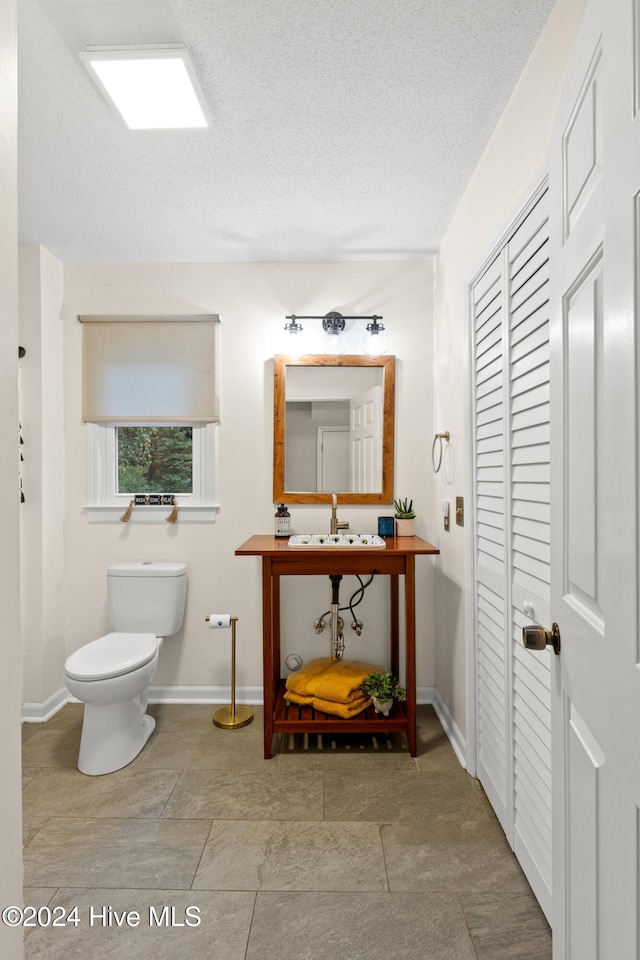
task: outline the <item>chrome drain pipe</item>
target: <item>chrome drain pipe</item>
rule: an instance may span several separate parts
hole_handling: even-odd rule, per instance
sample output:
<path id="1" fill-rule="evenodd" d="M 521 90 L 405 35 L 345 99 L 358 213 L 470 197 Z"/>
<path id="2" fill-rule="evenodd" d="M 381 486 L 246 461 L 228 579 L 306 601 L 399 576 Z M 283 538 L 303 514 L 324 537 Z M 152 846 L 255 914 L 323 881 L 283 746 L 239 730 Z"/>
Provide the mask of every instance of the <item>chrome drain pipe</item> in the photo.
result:
<path id="1" fill-rule="evenodd" d="M 342 621 L 339 615 L 339 586 L 342 579 L 342 575 L 330 575 L 332 586 L 332 599 L 330 611 L 330 654 L 332 659 L 337 660 L 341 660 L 344 654 L 345 647 L 343 634 L 341 631 Z"/>

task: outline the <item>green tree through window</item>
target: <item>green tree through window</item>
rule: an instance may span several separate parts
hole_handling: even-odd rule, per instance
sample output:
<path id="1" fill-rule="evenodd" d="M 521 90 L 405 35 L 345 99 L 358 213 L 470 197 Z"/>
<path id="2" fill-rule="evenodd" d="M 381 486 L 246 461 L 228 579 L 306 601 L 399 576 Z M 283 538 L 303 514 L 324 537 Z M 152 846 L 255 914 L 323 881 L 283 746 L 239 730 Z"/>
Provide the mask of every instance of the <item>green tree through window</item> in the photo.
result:
<path id="1" fill-rule="evenodd" d="M 165 427 L 147 426 L 117 427 L 116 431 L 118 492 L 146 494 L 153 493 L 173 494 L 193 492 L 193 447 L 192 428 L 184 426 Z"/>

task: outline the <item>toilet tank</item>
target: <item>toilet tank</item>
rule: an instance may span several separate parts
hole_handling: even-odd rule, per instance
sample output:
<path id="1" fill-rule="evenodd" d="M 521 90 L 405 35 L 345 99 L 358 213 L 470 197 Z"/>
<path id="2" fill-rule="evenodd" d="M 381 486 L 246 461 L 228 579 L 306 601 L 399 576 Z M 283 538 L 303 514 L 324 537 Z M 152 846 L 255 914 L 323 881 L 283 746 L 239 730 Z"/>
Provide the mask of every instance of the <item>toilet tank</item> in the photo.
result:
<path id="1" fill-rule="evenodd" d="M 159 637 L 166 637 L 177 633 L 183 622 L 186 594 L 187 572 L 186 564 L 177 562 L 147 562 L 116 563 L 108 568 L 107 580 L 111 627 L 114 632 L 129 632 L 152 633 Z"/>

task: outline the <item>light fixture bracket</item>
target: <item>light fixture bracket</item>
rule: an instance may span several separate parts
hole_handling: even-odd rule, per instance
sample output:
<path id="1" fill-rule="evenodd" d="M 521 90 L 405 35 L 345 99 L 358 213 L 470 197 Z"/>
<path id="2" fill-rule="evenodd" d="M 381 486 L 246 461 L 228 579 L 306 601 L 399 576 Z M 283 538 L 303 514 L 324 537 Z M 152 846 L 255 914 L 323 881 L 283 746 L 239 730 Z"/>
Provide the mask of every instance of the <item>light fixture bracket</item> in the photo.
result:
<path id="1" fill-rule="evenodd" d="M 290 323 L 286 323 L 284 329 L 288 332 L 293 335 L 297 334 L 303 331 L 303 327 L 302 324 L 298 323 L 295 315 L 291 315 L 285 319 L 292 321 Z"/>
<path id="2" fill-rule="evenodd" d="M 384 325 L 377 321 L 383 318 L 374 315 L 371 319 L 372 322 L 368 323 L 366 326 L 367 331 L 372 335 L 378 335 L 382 333 L 385 329 Z"/>
<path id="3" fill-rule="evenodd" d="M 322 319 L 322 327 L 325 332 L 331 335 L 339 335 L 345 328 L 345 318 L 338 311 L 332 311 L 324 316 Z"/>

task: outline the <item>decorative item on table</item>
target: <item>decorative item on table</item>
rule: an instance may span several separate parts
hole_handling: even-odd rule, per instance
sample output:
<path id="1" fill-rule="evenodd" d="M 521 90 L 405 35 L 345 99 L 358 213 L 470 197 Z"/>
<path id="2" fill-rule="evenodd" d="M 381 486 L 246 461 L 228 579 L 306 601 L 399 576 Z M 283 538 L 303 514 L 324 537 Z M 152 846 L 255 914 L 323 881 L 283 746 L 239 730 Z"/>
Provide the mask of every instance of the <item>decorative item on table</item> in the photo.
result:
<path id="1" fill-rule="evenodd" d="M 281 503 L 278 507 L 275 516 L 275 537 L 289 537 L 291 533 L 291 524 L 290 515 L 284 503 Z"/>
<path id="2" fill-rule="evenodd" d="M 370 664 L 355 661 L 335 660 L 329 657 L 309 661 L 299 670 L 289 675 L 286 680 L 285 699 L 291 703 L 312 707 L 318 711 L 348 719 L 360 713 L 371 705 L 371 697 L 362 690 L 363 680 L 373 672 L 382 669 Z"/>
<path id="3" fill-rule="evenodd" d="M 415 536 L 415 513 L 413 509 L 413 501 L 406 498 L 403 500 L 398 499 L 394 500 L 396 524 L 396 532 L 397 536 Z"/>
<path id="4" fill-rule="evenodd" d="M 388 536 L 393 537 L 395 533 L 395 521 L 393 516 L 382 516 L 378 518 L 378 535 L 382 537 L 386 537 Z"/>
<path id="5" fill-rule="evenodd" d="M 360 688 L 363 693 L 371 697 L 376 712 L 388 716 L 392 707 L 394 698 L 400 701 L 406 700 L 406 690 L 390 672 L 375 671 L 368 674 L 363 680 Z"/>

